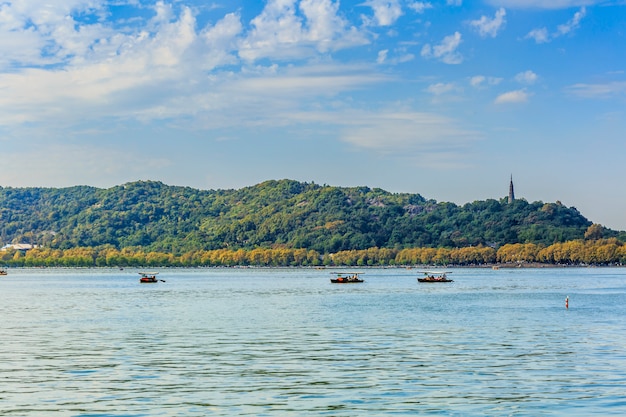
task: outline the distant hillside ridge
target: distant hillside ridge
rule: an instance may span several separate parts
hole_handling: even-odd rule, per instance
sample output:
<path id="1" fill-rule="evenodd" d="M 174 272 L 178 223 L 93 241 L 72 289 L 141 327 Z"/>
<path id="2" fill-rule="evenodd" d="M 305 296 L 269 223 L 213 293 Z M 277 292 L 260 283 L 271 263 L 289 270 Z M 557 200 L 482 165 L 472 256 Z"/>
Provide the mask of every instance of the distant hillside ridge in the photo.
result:
<path id="1" fill-rule="evenodd" d="M 372 248 L 448 247 L 457 248 L 482 245 L 497 248 L 505 244 L 532 243 L 547 245 L 583 238 L 588 234 L 592 223 L 574 208 L 558 203 L 529 202 L 519 198 L 509 204 L 506 197 L 498 200 L 492 199 L 459 205 L 427 199 L 418 194 L 392 193 L 377 188 L 361 187 L 338 187 L 285 179 L 266 181 L 256 185 L 235 190 L 201 190 L 188 187 L 171 186 L 155 181 L 137 181 L 105 189 L 87 186 L 60 188 L 0 188 L 0 240 L 4 243 L 30 243 L 52 248 L 96 247 L 107 245 L 117 248 L 138 247 L 153 251 L 180 253 L 195 250 L 273 248 L 303 248 L 325 253 Z M 592 231 L 604 238 L 615 237 L 624 240 L 625 234 L 593 224 Z"/>

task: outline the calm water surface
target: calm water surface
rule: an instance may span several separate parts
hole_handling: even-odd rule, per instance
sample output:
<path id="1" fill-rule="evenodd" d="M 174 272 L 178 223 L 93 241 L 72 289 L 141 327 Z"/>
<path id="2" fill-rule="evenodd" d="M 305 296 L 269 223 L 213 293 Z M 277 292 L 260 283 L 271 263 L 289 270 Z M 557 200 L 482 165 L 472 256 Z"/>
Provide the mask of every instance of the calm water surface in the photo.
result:
<path id="1" fill-rule="evenodd" d="M 74 416 L 78 417 L 143 416 L 337 416 L 437 415 L 454 416 L 553 416 L 626 415 L 626 268 L 575 268 L 569 269 L 454 269 L 450 284 L 418 284 L 416 269 L 367 269 L 362 284 L 331 284 L 329 271 L 306 269 L 233 269 L 161 270 L 159 284 L 139 284 L 136 270 L 10 270 L 8 276 L 0 277 L 0 416 Z M 570 299 L 570 308 L 565 310 L 565 296 Z"/>

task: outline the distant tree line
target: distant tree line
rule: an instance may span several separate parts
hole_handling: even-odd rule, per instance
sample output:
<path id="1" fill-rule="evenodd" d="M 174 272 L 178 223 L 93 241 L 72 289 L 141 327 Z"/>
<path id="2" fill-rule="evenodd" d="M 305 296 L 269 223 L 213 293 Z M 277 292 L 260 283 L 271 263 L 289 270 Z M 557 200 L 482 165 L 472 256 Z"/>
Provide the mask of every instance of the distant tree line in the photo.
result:
<path id="1" fill-rule="evenodd" d="M 586 239 L 590 229 L 595 239 L 611 237 L 626 242 L 626 234 L 593 224 L 574 208 L 559 203 L 528 202 L 519 198 L 509 205 L 506 198 L 472 202 L 462 205 L 426 199 L 419 194 L 391 193 L 380 189 L 365 187 L 342 188 L 288 180 L 273 180 L 237 190 L 199 190 L 187 187 L 170 186 L 154 181 L 139 181 L 105 189 L 83 186 L 64 188 L 22 188 L 0 187 L 0 240 L 4 243 L 31 243 L 64 253 L 75 248 L 110 248 L 121 253 L 128 248 L 134 253 L 165 254 L 185 264 L 226 264 L 231 261 L 197 261 L 210 253 L 254 253 L 257 249 L 276 254 L 269 263 L 288 264 L 293 261 L 275 260 L 283 250 L 293 253 L 319 253 L 322 260 L 345 253 L 366 253 L 371 250 L 390 251 L 382 259 L 388 263 L 404 250 L 423 247 L 426 254 L 442 248 L 442 253 L 474 253 L 480 249 L 481 259 L 487 259 L 506 245 L 533 244 L 545 248 L 557 243 Z M 264 260 L 246 259 L 248 264 L 269 264 Z M 361 263 L 378 262 L 360 255 Z M 108 265 L 107 257 L 98 256 L 99 262 Z M 193 261 L 181 260 L 193 253 Z M 154 263 L 152 259 L 140 262 Z M 297 264 L 303 263 L 298 256 Z"/>
<path id="2" fill-rule="evenodd" d="M 237 249 L 197 250 L 178 255 L 166 252 L 146 251 L 140 247 L 119 249 L 110 246 L 62 249 L 36 248 L 25 252 L 11 249 L 0 252 L 0 261 L 3 265 L 13 267 L 216 267 L 243 266 L 274 267 L 303 266 L 384 266 L 443 265 L 471 266 L 502 263 L 515 265 L 538 263 L 557 265 L 616 265 L 626 264 L 626 245 L 615 238 L 591 240 L 579 240 L 557 243 L 547 246 L 532 243 L 520 244 L 507 244 L 497 249 L 484 246 L 457 248 L 411 248 L 397 249 L 377 247 L 359 250 L 349 250 L 323 254 L 314 250 L 285 248 L 264 249 L 258 248 L 249 250 Z"/>

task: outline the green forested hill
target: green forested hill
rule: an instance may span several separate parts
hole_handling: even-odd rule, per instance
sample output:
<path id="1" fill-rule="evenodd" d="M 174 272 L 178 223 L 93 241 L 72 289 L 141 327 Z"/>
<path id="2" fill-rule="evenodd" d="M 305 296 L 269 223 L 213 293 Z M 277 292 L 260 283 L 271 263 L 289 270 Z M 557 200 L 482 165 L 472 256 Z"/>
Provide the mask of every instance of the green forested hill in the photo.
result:
<path id="1" fill-rule="evenodd" d="M 315 249 L 323 254 L 349 249 L 427 247 L 462 247 L 482 245 L 496 247 L 509 243 L 540 243 L 545 245 L 583 238 L 592 223 L 575 209 L 566 207 L 559 203 L 528 202 L 520 198 L 509 205 L 506 199 L 478 201 L 461 206 L 451 203 L 428 200 L 418 194 L 401 194 L 365 187 L 343 188 L 286 180 L 270 181 L 237 190 L 199 190 L 186 187 L 169 186 L 159 182 L 140 181 L 105 189 L 82 186 L 58 189 L 46 188 L 0 188 L 0 239 L 4 244 L 14 242 L 35 243 L 54 248 L 91 247 L 110 245 L 117 248 L 140 247 L 150 250 L 178 253 L 194 250 L 283 247 Z M 602 237 L 623 237 L 623 233 L 601 228 Z"/>

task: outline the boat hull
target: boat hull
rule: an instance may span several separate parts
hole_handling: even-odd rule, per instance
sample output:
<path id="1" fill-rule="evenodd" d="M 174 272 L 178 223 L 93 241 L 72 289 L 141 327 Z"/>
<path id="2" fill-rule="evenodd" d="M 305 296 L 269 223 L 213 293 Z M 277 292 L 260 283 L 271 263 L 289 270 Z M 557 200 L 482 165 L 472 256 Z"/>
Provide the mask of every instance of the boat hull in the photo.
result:
<path id="1" fill-rule="evenodd" d="M 331 283 L 360 283 L 364 282 L 364 280 L 358 279 L 352 279 L 339 278 L 335 279 L 330 279 Z"/>
<path id="2" fill-rule="evenodd" d="M 417 278 L 418 282 L 427 283 L 436 283 L 449 282 L 453 282 L 453 280 L 449 279 L 441 279 L 423 278 Z"/>

